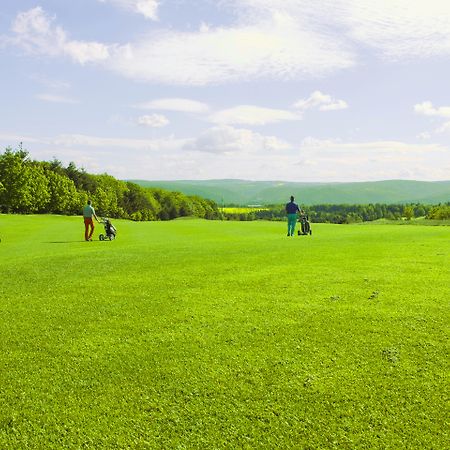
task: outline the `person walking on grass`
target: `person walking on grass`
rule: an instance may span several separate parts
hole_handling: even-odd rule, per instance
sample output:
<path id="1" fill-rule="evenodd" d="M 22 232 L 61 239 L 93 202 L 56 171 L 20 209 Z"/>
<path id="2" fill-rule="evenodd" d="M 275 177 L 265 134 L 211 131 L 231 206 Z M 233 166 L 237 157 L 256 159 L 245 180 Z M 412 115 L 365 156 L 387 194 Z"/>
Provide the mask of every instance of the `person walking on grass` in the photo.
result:
<path id="1" fill-rule="evenodd" d="M 286 210 L 288 222 L 288 231 L 287 236 L 293 236 L 294 234 L 296 224 L 297 220 L 297 212 L 300 212 L 299 206 L 294 202 L 294 196 L 290 196 L 290 202 L 286 204 L 285 210 Z"/>
<path id="2" fill-rule="evenodd" d="M 96 222 L 100 222 L 97 216 L 96 215 L 95 211 L 91 204 L 91 200 L 88 200 L 86 205 L 85 205 L 83 209 L 83 213 L 85 228 L 85 241 L 92 241 L 92 237 L 94 230 L 95 227 L 93 221 L 93 216 L 98 221 Z"/>

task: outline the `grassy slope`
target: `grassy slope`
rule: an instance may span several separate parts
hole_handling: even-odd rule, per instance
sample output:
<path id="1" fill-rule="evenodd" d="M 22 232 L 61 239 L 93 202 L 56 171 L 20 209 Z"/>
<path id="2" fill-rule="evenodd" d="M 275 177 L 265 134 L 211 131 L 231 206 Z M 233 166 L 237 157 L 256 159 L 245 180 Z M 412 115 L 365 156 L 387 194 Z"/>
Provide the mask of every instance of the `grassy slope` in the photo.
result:
<path id="1" fill-rule="evenodd" d="M 448 384 L 449 262 L 450 247 L 447 227 L 343 226 L 313 224 L 314 236 L 287 238 L 282 223 L 181 221 L 152 223 L 114 222 L 119 231 L 117 242 L 82 242 L 81 218 L 18 216 L 0 216 L 0 267 L 3 281 L 0 285 L 0 448 L 276 448 L 436 448 L 445 448 L 448 442 L 443 402 Z"/>
<path id="2" fill-rule="evenodd" d="M 362 203 L 405 203 L 412 202 L 433 203 L 446 202 L 450 200 L 450 181 L 436 182 L 429 182 L 398 180 L 392 180 L 376 182 L 342 183 L 299 183 L 268 181 L 222 180 L 188 181 L 137 181 L 140 185 L 158 187 L 172 190 L 177 190 L 190 195 L 197 195 L 214 200 L 221 205 L 223 199 L 225 204 L 233 203 L 242 205 L 255 204 L 278 204 L 288 200 L 290 195 L 294 195 L 301 203 L 307 205 L 323 203 L 330 203 L 334 204 L 343 203 L 353 204 Z"/>

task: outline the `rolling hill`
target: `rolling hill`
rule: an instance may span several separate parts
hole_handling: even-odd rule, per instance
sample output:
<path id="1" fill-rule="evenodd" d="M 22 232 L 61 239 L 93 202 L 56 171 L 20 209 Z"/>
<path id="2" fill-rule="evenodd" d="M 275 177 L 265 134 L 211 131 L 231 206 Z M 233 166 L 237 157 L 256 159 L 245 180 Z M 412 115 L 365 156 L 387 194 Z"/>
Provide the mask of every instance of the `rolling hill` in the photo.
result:
<path id="1" fill-rule="evenodd" d="M 277 204 L 286 202 L 290 195 L 294 195 L 300 204 L 306 205 L 326 203 L 330 204 L 401 203 L 424 203 L 433 204 L 450 201 L 450 181 L 428 182 L 424 181 L 392 180 L 369 182 L 335 183 L 312 183 L 269 181 L 254 181 L 225 179 L 223 180 L 187 180 L 165 181 L 130 180 L 142 186 L 161 188 L 181 192 L 188 195 L 196 195 L 213 200 L 220 204 L 251 205 Z"/>

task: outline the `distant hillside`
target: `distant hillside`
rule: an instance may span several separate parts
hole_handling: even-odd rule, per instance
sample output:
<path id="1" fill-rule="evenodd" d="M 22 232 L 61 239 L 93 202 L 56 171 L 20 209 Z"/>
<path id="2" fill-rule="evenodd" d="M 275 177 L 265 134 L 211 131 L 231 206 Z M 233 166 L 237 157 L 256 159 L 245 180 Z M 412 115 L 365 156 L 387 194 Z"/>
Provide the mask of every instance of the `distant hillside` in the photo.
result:
<path id="1" fill-rule="evenodd" d="M 432 182 L 397 180 L 370 182 L 336 183 L 304 183 L 273 181 L 256 181 L 238 180 L 162 181 L 128 180 L 145 187 L 157 187 L 181 192 L 188 195 L 196 195 L 213 200 L 219 204 L 236 204 L 240 205 L 259 204 L 277 204 L 286 202 L 290 195 L 294 195 L 300 204 L 306 205 L 327 203 L 331 204 L 402 203 L 418 202 L 433 204 L 450 201 L 450 181 Z"/>

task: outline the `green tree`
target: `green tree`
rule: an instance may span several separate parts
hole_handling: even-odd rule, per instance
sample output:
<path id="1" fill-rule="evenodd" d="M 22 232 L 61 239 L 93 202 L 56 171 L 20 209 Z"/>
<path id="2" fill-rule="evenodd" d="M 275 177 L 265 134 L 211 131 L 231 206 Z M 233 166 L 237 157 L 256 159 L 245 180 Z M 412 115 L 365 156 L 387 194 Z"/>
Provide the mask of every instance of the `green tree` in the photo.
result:
<path id="1" fill-rule="evenodd" d="M 83 169 L 78 169 L 72 161 L 65 169 L 60 161 L 55 158 L 47 162 L 29 161 L 27 152 L 20 147 L 16 152 L 9 148 L 0 157 L 0 211 L 27 213 L 31 212 L 79 214 L 88 197 L 92 199 L 98 212 L 104 216 L 130 218 L 134 220 L 168 220 L 181 216 L 196 215 L 210 219 L 220 218 L 217 206 L 214 202 L 197 197 L 190 197 L 178 192 L 171 192 L 160 189 L 143 188 L 133 183 L 121 181 L 107 174 L 93 175 L 88 173 Z"/>
<path id="2" fill-rule="evenodd" d="M 148 188 L 144 188 L 134 183 L 128 182 L 126 184 L 126 189 L 123 194 L 121 202 L 122 207 L 126 216 L 135 220 L 156 220 L 161 209 L 161 205 L 155 196 L 153 190 Z"/>
<path id="3" fill-rule="evenodd" d="M 32 162 L 26 162 L 24 168 L 27 174 L 28 184 L 28 195 L 29 200 L 27 208 L 24 212 L 47 212 L 46 208 L 50 200 L 50 195 L 48 187 L 48 180 L 45 174 L 44 169 L 39 163 L 34 161 Z"/>
<path id="4" fill-rule="evenodd" d="M 407 220 L 411 220 L 414 216 L 414 207 L 410 205 L 406 206 L 405 206 L 403 210 L 403 215 Z"/>
<path id="5" fill-rule="evenodd" d="M 445 220 L 450 219 L 450 204 L 445 204 L 447 205 L 438 205 L 432 208 L 431 209 L 428 214 L 427 217 L 429 219 L 441 220 Z"/>
<path id="6" fill-rule="evenodd" d="M 80 196 L 76 189 L 73 181 L 67 177 L 51 170 L 46 170 L 46 176 L 48 180 L 48 188 L 50 196 L 48 203 L 48 212 L 57 213 L 73 213 L 81 208 L 80 201 L 79 202 Z"/>
<path id="7" fill-rule="evenodd" d="M 0 157 L 0 181 L 5 188 L 0 194 L 0 204 L 5 212 L 16 212 L 27 213 L 41 211 L 44 209 L 49 199 L 49 195 L 47 186 L 48 182 L 45 176 L 43 168 L 37 163 L 29 161 L 28 156 L 28 152 L 22 149 L 14 151 L 9 148 Z"/>
<path id="8" fill-rule="evenodd" d="M 417 217 L 422 217 L 426 216 L 426 210 L 424 206 L 419 204 L 420 205 L 416 205 L 416 206 L 414 209 L 414 216 Z"/>

